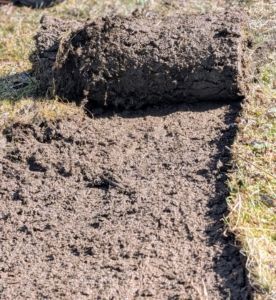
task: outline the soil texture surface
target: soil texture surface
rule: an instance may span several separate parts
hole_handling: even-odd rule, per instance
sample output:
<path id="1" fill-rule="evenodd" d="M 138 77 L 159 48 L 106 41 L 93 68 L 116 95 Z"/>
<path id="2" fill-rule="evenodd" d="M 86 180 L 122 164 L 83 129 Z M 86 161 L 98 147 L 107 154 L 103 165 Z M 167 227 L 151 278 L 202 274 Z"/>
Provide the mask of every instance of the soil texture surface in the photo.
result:
<path id="1" fill-rule="evenodd" d="M 142 110 L 111 113 L 100 109 L 93 112 L 94 118 L 78 115 L 74 117 L 52 121 L 43 121 L 32 124 L 17 123 L 5 130 L 0 149 L 1 168 L 0 173 L 0 254 L 0 299 L 217 299 L 249 300 L 249 291 L 242 259 L 232 237 L 226 236 L 222 218 L 227 215 L 227 198 L 226 175 L 230 158 L 226 146 L 230 146 L 235 135 L 233 124 L 239 110 L 239 104 L 202 103 L 198 104 L 181 104 L 157 106 Z"/>

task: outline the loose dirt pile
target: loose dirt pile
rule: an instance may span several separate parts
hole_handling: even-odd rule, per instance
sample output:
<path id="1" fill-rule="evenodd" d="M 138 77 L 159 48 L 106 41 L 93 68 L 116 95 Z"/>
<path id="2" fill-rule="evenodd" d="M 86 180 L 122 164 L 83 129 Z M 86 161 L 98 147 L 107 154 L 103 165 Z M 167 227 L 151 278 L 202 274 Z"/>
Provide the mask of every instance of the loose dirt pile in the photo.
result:
<path id="1" fill-rule="evenodd" d="M 94 111 L 94 119 L 78 116 L 53 122 L 47 121 L 34 124 L 15 124 L 5 131 L 6 141 L 1 144 L 0 156 L 2 164 L 0 179 L 1 268 L 0 291 L 2 299 L 200 299 L 249 299 L 249 291 L 247 287 L 245 273 L 239 252 L 233 245 L 233 240 L 223 234 L 224 228 L 221 218 L 227 214 L 225 172 L 230 158 L 225 146 L 232 143 L 236 130 L 228 124 L 234 123 L 238 110 L 238 104 L 202 104 L 155 107 L 142 111 L 125 111 L 111 115 L 103 111 Z"/>

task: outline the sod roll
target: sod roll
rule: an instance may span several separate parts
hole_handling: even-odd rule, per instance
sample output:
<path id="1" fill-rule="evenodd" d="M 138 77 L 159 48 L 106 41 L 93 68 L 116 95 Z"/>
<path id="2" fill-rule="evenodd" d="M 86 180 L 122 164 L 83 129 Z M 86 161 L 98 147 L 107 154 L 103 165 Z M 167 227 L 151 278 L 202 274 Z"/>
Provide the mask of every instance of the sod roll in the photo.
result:
<path id="1" fill-rule="evenodd" d="M 171 17 L 155 18 L 148 18 L 135 13 L 129 17 L 117 16 L 106 17 L 92 21 L 65 21 L 46 16 L 41 19 L 41 28 L 35 37 L 36 45 L 36 50 L 32 57 L 33 65 L 40 89 L 44 93 L 53 94 L 70 101 L 75 101 L 79 103 L 88 102 L 93 106 L 106 106 L 128 108 L 138 108 L 145 105 L 163 102 L 185 102 L 241 99 L 245 95 L 248 78 L 247 72 L 248 64 L 245 60 L 244 53 L 249 43 L 246 12 L 227 11 L 221 13 L 190 15 L 180 15 Z"/>

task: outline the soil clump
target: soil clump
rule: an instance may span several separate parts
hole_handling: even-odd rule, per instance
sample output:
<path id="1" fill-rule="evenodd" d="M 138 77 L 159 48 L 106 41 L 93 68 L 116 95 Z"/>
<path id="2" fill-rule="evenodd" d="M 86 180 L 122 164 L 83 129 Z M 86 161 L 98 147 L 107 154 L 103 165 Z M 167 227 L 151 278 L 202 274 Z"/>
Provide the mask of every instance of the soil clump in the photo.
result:
<path id="1" fill-rule="evenodd" d="M 227 213 L 225 175 L 230 158 L 226 146 L 230 146 L 235 135 L 235 127 L 229 125 L 234 123 L 239 109 L 239 104 L 202 103 L 198 104 L 181 104 L 150 107 L 144 110 L 109 113 L 100 109 L 93 111 L 94 117 L 78 116 L 52 121 L 44 121 L 31 124 L 16 123 L 4 131 L 5 142 L 0 149 L 1 166 L 0 175 L 1 272 L 0 289 L 1 299 L 198 299 L 207 295 L 209 299 L 221 299 L 244 300 L 250 298 L 244 269 L 238 249 L 234 247 L 232 238 L 223 234 L 225 229 L 222 219 Z"/>

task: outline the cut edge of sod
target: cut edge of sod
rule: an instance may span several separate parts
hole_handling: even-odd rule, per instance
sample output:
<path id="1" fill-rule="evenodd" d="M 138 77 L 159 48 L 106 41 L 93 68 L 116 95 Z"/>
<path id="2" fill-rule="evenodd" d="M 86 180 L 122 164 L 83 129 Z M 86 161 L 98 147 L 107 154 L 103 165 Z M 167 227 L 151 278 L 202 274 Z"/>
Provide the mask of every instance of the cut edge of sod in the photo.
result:
<path id="1" fill-rule="evenodd" d="M 248 279 L 257 292 L 256 299 L 275 299 L 276 295 L 276 174 L 276 86 L 276 52 L 268 49 L 272 39 L 276 37 L 276 5 L 262 2 L 248 7 L 250 26 L 254 41 L 252 49 L 248 49 L 247 56 L 253 58 L 254 62 L 252 70 L 252 80 L 249 86 L 249 92 L 242 106 L 242 112 L 235 122 L 239 130 L 232 148 L 233 162 L 236 171 L 229 175 L 228 185 L 230 194 L 227 200 L 229 209 L 229 214 L 225 220 L 229 230 L 235 234 L 238 245 L 241 249 L 241 253 L 247 256 L 246 267 L 248 271 Z"/>

